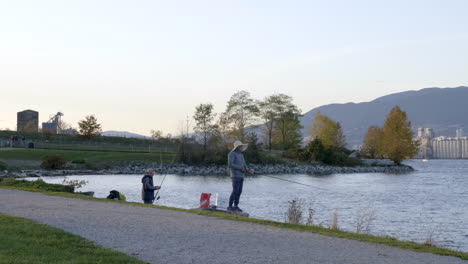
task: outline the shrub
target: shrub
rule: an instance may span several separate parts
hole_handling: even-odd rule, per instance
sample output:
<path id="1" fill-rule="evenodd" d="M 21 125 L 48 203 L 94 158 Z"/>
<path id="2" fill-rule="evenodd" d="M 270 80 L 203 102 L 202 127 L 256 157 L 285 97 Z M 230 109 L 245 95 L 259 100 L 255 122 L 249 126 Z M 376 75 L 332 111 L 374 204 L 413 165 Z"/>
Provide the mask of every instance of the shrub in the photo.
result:
<path id="1" fill-rule="evenodd" d="M 361 165 L 361 161 L 359 159 L 348 156 L 353 152 L 349 150 L 344 148 L 325 147 L 319 139 L 315 139 L 308 144 L 304 149 L 298 151 L 298 156 L 299 160 L 307 162 L 311 162 L 315 161 L 323 163 L 328 165 L 343 166 L 354 166 Z"/>
<path id="2" fill-rule="evenodd" d="M 67 186 L 71 186 L 75 189 L 81 188 L 82 187 L 88 183 L 88 181 L 82 180 L 68 180 L 66 176 L 62 182 L 62 185 Z"/>
<path id="3" fill-rule="evenodd" d="M 48 155 L 43 157 L 41 167 L 45 169 L 50 169 L 54 170 L 57 169 L 61 169 L 65 167 L 66 161 L 63 155 Z"/>
<path id="4" fill-rule="evenodd" d="M 300 159 L 301 149 L 288 149 L 282 154 L 283 158 L 295 160 L 299 160 Z"/>
<path id="5" fill-rule="evenodd" d="M 302 207 L 303 201 L 299 199 L 295 199 L 297 200 L 288 201 L 289 205 L 288 210 L 286 214 L 286 220 L 288 223 L 299 224 L 302 222 L 303 215 L 302 214 Z"/>

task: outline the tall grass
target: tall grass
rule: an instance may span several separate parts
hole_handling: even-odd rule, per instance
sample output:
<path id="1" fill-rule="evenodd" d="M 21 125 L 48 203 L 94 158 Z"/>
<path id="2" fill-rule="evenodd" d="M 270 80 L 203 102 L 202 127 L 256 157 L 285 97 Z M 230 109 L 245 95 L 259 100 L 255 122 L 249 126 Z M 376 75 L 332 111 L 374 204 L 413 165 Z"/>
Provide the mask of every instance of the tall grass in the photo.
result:
<path id="1" fill-rule="evenodd" d="M 339 230 L 338 217 L 339 219 L 337 210 L 335 210 L 332 214 L 332 216 L 331 223 L 329 228 L 333 230 Z"/>

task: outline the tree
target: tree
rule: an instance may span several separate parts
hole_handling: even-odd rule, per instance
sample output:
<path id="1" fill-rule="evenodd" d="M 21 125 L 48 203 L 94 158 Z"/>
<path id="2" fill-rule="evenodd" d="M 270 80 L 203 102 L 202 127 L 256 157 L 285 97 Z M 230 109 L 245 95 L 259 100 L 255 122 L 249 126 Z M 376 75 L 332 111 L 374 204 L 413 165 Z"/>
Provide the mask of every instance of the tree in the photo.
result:
<path id="1" fill-rule="evenodd" d="M 366 134 L 364 139 L 364 143 L 361 151 L 364 155 L 370 158 L 374 159 L 381 155 L 382 139 L 383 131 L 381 127 L 374 126 L 370 126 Z"/>
<path id="2" fill-rule="evenodd" d="M 89 115 L 83 120 L 79 121 L 78 125 L 79 127 L 79 135 L 85 138 L 90 139 L 101 134 L 102 131 L 101 126 L 102 125 L 97 123 L 97 118 L 93 115 Z"/>
<path id="3" fill-rule="evenodd" d="M 395 106 L 388 115 L 383 127 L 382 132 L 382 152 L 385 156 L 399 165 L 404 158 L 410 158 L 414 156 L 417 152 L 418 146 L 417 142 L 413 140 L 413 133 L 411 129 L 411 122 L 407 118 L 406 112 L 402 111 L 398 106 Z"/>
<path id="4" fill-rule="evenodd" d="M 276 141 L 284 150 L 288 144 L 289 146 L 288 137 L 292 134 L 299 135 L 298 131 L 301 127 L 297 117 L 301 111 L 294 105 L 290 96 L 283 94 L 274 94 L 259 102 L 259 114 L 265 123 L 265 133 L 267 138 L 268 148 L 270 150 L 272 149 L 274 133 L 276 136 Z"/>
<path id="5" fill-rule="evenodd" d="M 329 148 L 343 148 L 346 144 L 346 140 L 341 127 L 340 123 L 334 121 L 327 116 L 323 115 L 319 112 L 317 112 L 310 131 L 311 135 L 315 138 L 319 138 L 321 141 L 324 147 Z"/>
<path id="6" fill-rule="evenodd" d="M 213 111 L 213 104 L 209 103 L 207 104 L 201 104 L 197 106 L 193 117 L 196 123 L 194 129 L 196 132 L 200 133 L 203 140 L 203 157 L 205 157 L 206 153 L 208 140 L 210 136 L 213 132 L 217 126 L 213 122 L 215 115 Z"/>
<path id="7" fill-rule="evenodd" d="M 63 132 L 70 131 L 72 128 L 71 124 L 67 123 L 61 119 L 60 119 L 57 124 L 57 133 L 60 134 L 67 134 Z"/>
<path id="8" fill-rule="evenodd" d="M 246 91 L 240 91 L 234 94 L 233 94 L 228 102 L 226 111 L 223 114 L 227 123 L 231 128 L 231 129 L 238 138 L 243 141 L 245 140 L 245 127 L 251 125 L 260 112 L 258 106 L 250 96 L 250 93 Z"/>
<path id="9" fill-rule="evenodd" d="M 291 112 L 286 112 L 281 114 L 275 124 L 273 135 L 273 143 L 282 149 L 285 150 L 297 148 L 299 147 L 302 139 L 302 134 L 301 136 L 300 130 L 302 127 L 299 120 L 299 115 L 295 113 Z"/>
<path id="10" fill-rule="evenodd" d="M 163 136 L 163 132 L 160 130 L 153 130 L 153 128 L 150 132 L 152 140 L 155 141 L 156 141 L 162 138 Z"/>

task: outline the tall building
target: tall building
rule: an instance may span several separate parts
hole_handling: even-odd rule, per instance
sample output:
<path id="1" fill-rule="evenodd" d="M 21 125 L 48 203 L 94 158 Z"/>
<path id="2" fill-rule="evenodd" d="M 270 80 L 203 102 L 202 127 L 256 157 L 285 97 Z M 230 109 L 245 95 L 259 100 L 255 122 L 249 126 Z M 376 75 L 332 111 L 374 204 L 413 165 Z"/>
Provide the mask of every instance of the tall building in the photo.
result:
<path id="1" fill-rule="evenodd" d="M 456 129 L 456 137 L 447 137 L 443 136 L 435 137 L 432 129 L 428 129 L 418 128 L 418 135 L 417 139 L 420 141 L 420 145 L 419 152 L 417 156 L 418 158 L 437 159 L 468 159 L 468 137 L 463 137 L 463 129 Z"/>
<path id="2" fill-rule="evenodd" d="M 17 113 L 17 131 L 20 132 L 38 132 L 38 127 L 39 121 L 38 123 L 39 118 L 39 114 L 37 111 L 29 110 L 29 109 Z"/>

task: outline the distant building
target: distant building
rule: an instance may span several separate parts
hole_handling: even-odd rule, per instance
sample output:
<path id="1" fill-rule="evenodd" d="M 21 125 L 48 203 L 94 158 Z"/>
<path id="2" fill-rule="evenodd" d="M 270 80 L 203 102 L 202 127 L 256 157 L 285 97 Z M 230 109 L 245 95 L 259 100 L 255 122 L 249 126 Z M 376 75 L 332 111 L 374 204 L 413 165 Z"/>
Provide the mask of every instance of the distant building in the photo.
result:
<path id="1" fill-rule="evenodd" d="M 37 111 L 29 110 L 30 109 L 23 111 L 17 113 L 17 131 L 20 132 L 38 132 L 38 127 L 39 121 L 38 123 L 39 118 L 39 114 Z"/>
<path id="2" fill-rule="evenodd" d="M 437 159 L 468 159 L 468 137 L 463 137 L 463 129 L 456 129 L 456 137 L 448 137 L 442 136 L 438 137 L 434 137 L 434 134 L 430 128 L 422 129 L 424 128 L 418 128 L 418 135 L 417 139 L 420 141 L 420 145 L 419 152 L 416 158 Z"/>
<path id="3" fill-rule="evenodd" d="M 58 113 L 50 117 L 50 120 L 47 122 L 43 122 L 42 125 L 42 132 L 45 133 L 56 134 L 62 131 L 59 131 L 59 125 L 61 122 L 61 118 L 64 114 L 60 112 L 58 112 Z"/>

